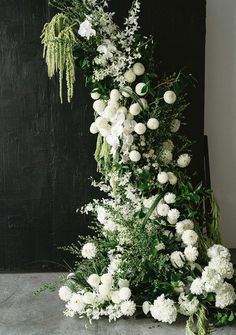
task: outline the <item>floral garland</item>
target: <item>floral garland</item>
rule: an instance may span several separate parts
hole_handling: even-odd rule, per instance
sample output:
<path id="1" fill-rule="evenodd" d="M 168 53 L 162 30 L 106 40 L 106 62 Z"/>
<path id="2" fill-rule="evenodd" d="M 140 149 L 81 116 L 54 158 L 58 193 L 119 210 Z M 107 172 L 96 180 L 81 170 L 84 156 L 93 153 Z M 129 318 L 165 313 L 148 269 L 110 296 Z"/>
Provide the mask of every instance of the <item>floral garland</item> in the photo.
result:
<path id="1" fill-rule="evenodd" d="M 107 315 L 109 321 L 140 312 L 162 322 L 174 323 L 178 314 L 188 316 L 187 334 L 207 335 L 209 329 L 207 318 L 218 324 L 227 324 L 234 320 L 236 309 L 235 276 L 228 249 L 221 245 L 218 224 L 218 209 L 211 192 L 200 185 L 194 187 L 185 169 L 191 162 L 191 143 L 179 130 L 183 122 L 183 114 L 188 106 L 185 91 L 188 82 L 192 82 L 192 77 L 181 72 L 165 78 L 160 78 L 152 58 L 153 50 L 153 38 L 139 35 L 138 21 L 140 9 L 140 0 L 134 0 L 122 29 L 113 22 L 114 13 L 108 12 L 108 2 L 104 0 L 57 0 L 52 3 L 59 11 L 44 28 L 42 38 L 49 77 L 59 72 L 61 101 L 63 75 L 66 75 L 68 101 L 72 99 L 77 65 L 84 71 L 87 85 L 91 88 L 95 121 L 90 125 L 90 133 L 98 135 L 95 156 L 102 179 L 91 184 L 107 193 L 107 197 L 91 202 L 80 210 L 84 213 L 92 215 L 95 236 L 81 237 L 78 243 L 66 248 L 78 257 L 74 272 L 69 274 L 59 292 L 60 298 L 67 303 L 64 315 L 86 317 L 91 321 Z"/>

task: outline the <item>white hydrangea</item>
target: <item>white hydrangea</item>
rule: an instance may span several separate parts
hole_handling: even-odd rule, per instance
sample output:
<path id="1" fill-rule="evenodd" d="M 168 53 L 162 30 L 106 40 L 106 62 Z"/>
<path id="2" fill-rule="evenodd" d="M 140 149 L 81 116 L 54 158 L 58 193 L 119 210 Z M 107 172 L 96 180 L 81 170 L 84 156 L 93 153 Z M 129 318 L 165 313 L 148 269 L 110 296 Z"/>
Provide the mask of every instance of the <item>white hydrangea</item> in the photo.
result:
<path id="1" fill-rule="evenodd" d="M 150 208 L 154 202 L 156 198 L 156 196 L 152 196 L 143 200 L 143 204 L 145 208 Z"/>
<path id="2" fill-rule="evenodd" d="M 198 240 L 198 236 L 196 232 L 194 230 L 188 229 L 184 231 L 182 235 L 182 240 L 184 244 L 188 246 L 190 245 L 194 245 L 196 244 Z"/>
<path id="3" fill-rule="evenodd" d="M 177 309 L 176 309 L 174 301 L 170 299 L 165 299 L 165 295 L 163 293 L 162 295 L 158 297 L 150 307 L 150 311 L 153 318 L 161 322 L 166 322 L 171 324 L 172 323 L 176 321 L 177 315 Z"/>
<path id="4" fill-rule="evenodd" d="M 192 283 L 191 284 L 190 289 L 191 293 L 196 295 L 200 295 L 204 293 L 204 284 L 201 278 L 197 277 L 199 278 L 194 279 Z"/>
<path id="5" fill-rule="evenodd" d="M 86 20 L 81 23 L 79 28 L 78 33 L 79 35 L 88 39 L 92 36 L 95 36 L 96 34 L 96 32 L 93 28 L 92 30 L 92 26 L 91 24 L 88 20 L 87 18 Z"/>
<path id="6" fill-rule="evenodd" d="M 204 284 L 204 288 L 206 292 L 216 292 L 223 283 L 223 280 L 219 273 L 214 269 L 209 267 L 210 266 L 206 266 L 203 271 L 202 274 L 202 281 Z"/>
<path id="7" fill-rule="evenodd" d="M 221 285 L 221 287 L 217 290 L 216 295 L 216 297 L 215 306 L 222 309 L 234 303 L 236 299 L 236 296 L 234 288 L 232 285 L 226 282 Z"/>
<path id="8" fill-rule="evenodd" d="M 188 297 L 183 293 L 181 293 L 178 300 L 179 306 L 179 312 L 184 315 L 187 316 L 189 316 L 196 313 L 199 305 L 199 300 L 195 297 L 193 297 L 190 301 Z"/>
<path id="9" fill-rule="evenodd" d="M 194 223 L 189 219 L 185 219 L 185 220 L 177 222 L 176 225 L 176 230 L 177 234 L 182 235 L 184 231 L 190 229 L 191 231 L 194 227 Z"/>
<path id="10" fill-rule="evenodd" d="M 217 257 L 212 258 L 209 263 L 208 266 L 211 268 L 215 269 L 220 275 L 223 279 L 228 278 L 226 279 L 230 279 L 232 278 L 234 274 L 234 270 L 233 265 L 227 258 L 219 256 L 215 256 Z"/>
<path id="11" fill-rule="evenodd" d="M 176 199 L 176 195 L 173 193 L 169 192 L 164 195 L 164 200 L 167 204 L 171 204 L 175 203 Z"/>
<path id="12" fill-rule="evenodd" d="M 177 165 L 182 168 L 183 168 L 187 167 L 190 163 L 191 162 L 191 158 L 189 154 L 185 153 L 185 154 L 180 155 L 177 161 Z"/>
<path id="13" fill-rule="evenodd" d="M 131 316 L 135 313 L 136 309 L 136 304 L 132 301 L 125 301 L 121 303 L 120 308 L 123 315 L 127 316 Z"/>
<path id="14" fill-rule="evenodd" d="M 230 258 L 230 254 L 229 250 L 225 247 L 219 244 L 214 244 L 212 247 L 208 248 L 207 253 L 207 254 L 209 258 L 213 258 L 218 256 L 223 257 L 229 260 Z"/>
<path id="15" fill-rule="evenodd" d="M 111 287 L 104 284 L 100 284 L 98 288 L 98 290 L 100 294 L 103 299 L 108 300 L 110 298 L 111 292 Z"/>
<path id="16" fill-rule="evenodd" d="M 81 253 L 84 258 L 91 259 L 95 257 L 97 252 L 97 249 L 94 243 L 90 242 L 88 243 L 86 243 L 82 248 Z"/>
<path id="17" fill-rule="evenodd" d="M 170 209 L 168 205 L 163 203 L 159 203 L 157 207 L 157 214 L 164 217 L 165 216 L 167 216 Z"/>
<path id="18" fill-rule="evenodd" d="M 99 285 L 101 280 L 99 275 L 97 274 L 91 274 L 87 279 L 88 284 L 92 287 L 94 288 L 98 288 Z"/>
<path id="19" fill-rule="evenodd" d="M 162 171 L 163 172 L 159 172 L 157 176 L 157 179 L 160 184 L 164 184 L 168 182 L 169 178 L 168 179 L 168 174 L 166 172 Z"/>
<path id="20" fill-rule="evenodd" d="M 59 294 L 60 299 L 67 302 L 68 301 L 70 300 L 72 296 L 72 292 L 70 288 L 67 286 L 62 286 L 59 290 L 58 294 Z"/>
<path id="21" fill-rule="evenodd" d="M 179 251 L 176 251 L 172 252 L 170 256 L 170 260 L 172 264 L 175 268 L 182 268 L 184 266 L 185 262 L 185 257 L 183 253 Z"/>
<path id="22" fill-rule="evenodd" d="M 169 139 L 167 140 L 166 141 L 162 143 L 162 145 L 164 149 L 172 151 L 174 149 L 174 145 L 172 141 L 172 140 Z"/>
<path id="23" fill-rule="evenodd" d="M 186 260 L 190 262 L 195 262 L 197 260 L 199 253 L 196 247 L 195 247 L 191 245 L 190 245 L 185 248 L 184 253 Z"/>

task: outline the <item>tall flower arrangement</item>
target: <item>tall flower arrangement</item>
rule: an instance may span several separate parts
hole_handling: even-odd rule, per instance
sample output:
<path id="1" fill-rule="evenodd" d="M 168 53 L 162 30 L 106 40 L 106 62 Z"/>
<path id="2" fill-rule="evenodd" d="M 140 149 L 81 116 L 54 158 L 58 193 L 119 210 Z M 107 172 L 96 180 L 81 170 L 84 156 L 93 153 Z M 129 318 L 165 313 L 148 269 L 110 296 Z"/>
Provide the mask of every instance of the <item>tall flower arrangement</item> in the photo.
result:
<path id="1" fill-rule="evenodd" d="M 60 96 L 62 101 L 62 82 L 65 75 L 67 86 L 67 100 L 71 101 L 76 74 L 76 66 L 83 70 L 93 101 L 94 122 L 90 125 L 90 133 L 98 135 L 95 156 L 102 179 L 92 184 L 108 195 L 101 200 L 95 200 L 80 209 L 83 213 L 92 215 L 94 236 L 83 237 L 68 249 L 78 257 L 73 273 L 69 274 L 59 292 L 59 296 L 65 303 L 65 315 L 86 317 L 91 321 L 106 316 L 111 321 L 140 312 L 159 321 L 173 323 L 179 314 L 187 315 L 188 319 L 186 328 L 189 335 L 203 335 L 208 333 L 207 317 L 219 324 L 226 324 L 234 320 L 236 295 L 234 288 L 235 276 L 228 249 L 221 245 L 218 227 L 218 211 L 211 192 L 200 185 L 195 188 L 185 170 L 191 161 L 191 143 L 180 131 L 188 104 L 185 91 L 186 85 L 193 78 L 181 72 L 165 78 L 160 77 L 153 61 L 153 39 L 139 34 L 138 20 L 140 9 L 140 0 L 134 1 L 122 28 L 115 24 L 106 0 L 57 0 L 52 3 L 59 11 L 43 29 L 42 40 L 49 77 L 59 72 Z"/>

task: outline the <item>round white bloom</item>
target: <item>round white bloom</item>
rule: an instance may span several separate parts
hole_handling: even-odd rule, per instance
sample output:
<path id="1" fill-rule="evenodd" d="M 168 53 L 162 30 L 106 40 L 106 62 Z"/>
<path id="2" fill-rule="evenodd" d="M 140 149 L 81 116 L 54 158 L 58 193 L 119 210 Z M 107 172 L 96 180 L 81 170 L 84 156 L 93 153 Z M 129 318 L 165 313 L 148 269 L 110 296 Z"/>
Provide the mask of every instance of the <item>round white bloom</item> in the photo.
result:
<path id="1" fill-rule="evenodd" d="M 90 292 L 86 292 L 85 294 L 84 292 L 83 298 L 83 302 L 86 304 L 94 304 L 94 303 L 96 299 L 96 297 L 95 293 Z"/>
<path id="2" fill-rule="evenodd" d="M 125 80 L 129 83 L 133 83 L 136 79 L 136 76 L 132 69 L 127 70 L 124 74 L 124 76 Z"/>
<path id="3" fill-rule="evenodd" d="M 88 39 L 92 36 L 95 36 L 96 34 L 96 32 L 93 28 L 92 30 L 92 26 L 91 24 L 88 20 L 87 18 L 85 21 L 81 23 L 79 28 L 78 33 L 79 35 Z"/>
<path id="4" fill-rule="evenodd" d="M 108 299 L 106 298 L 110 297 L 111 289 L 112 288 L 104 284 L 100 284 L 102 285 L 99 285 L 98 290 L 100 294 L 103 299 Z"/>
<path id="5" fill-rule="evenodd" d="M 157 176 L 157 179 L 160 184 L 164 184 L 168 182 L 169 178 L 168 179 L 168 174 L 165 172 L 159 172 Z"/>
<path id="6" fill-rule="evenodd" d="M 203 271 L 202 274 L 202 280 L 204 284 L 205 291 L 208 292 L 216 292 L 223 283 L 223 280 L 219 273 L 214 269 L 209 267 L 210 266 L 206 266 Z"/>
<path id="7" fill-rule="evenodd" d="M 192 298 L 192 300 L 189 300 L 187 296 L 183 293 L 181 293 L 178 300 L 180 313 L 186 316 L 189 316 L 196 313 L 198 308 L 199 302 L 199 300 L 195 297 Z"/>
<path id="8" fill-rule="evenodd" d="M 164 149 L 161 154 L 161 158 L 163 162 L 168 163 L 170 163 L 173 159 L 173 155 L 171 151 L 169 150 Z"/>
<path id="9" fill-rule="evenodd" d="M 138 162 L 141 158 L 141 155 L 138 151 L 134 150 L 130 152 L 129 155 L 130 160 L 134 162 Z"/>
<path id="10" fill-rule="evenodd" d="M 227 278 L 228 279 L 232 279 L 232 278 L 234 274 L 234 270 L 233 265 L 229 260 L 224 257 L 219 256 L 215 256 L 217 257 L 212 258 L 208 265 L 209 265 L 209 267 L 214 269 L 220 274 L 223 279 Z"/>
<path id="11" fill-rule="evenodd" d="M 121 289 L 120 287 L 119 294 L 119 295 L 122 301 L 127 300 L 131 297 L 131 290 L 127 287 L 122 287 Z"/>
<path id="12" fill-rule="evenodd" d="M 201 278 L 196 278 L 192 283 L 190 287 L 190 289 L 191 293 L 196 295 L 200 295 L 204 293 L 204 284 Z"/>
<path id="13" fill-rule="evenodd" d="M 142 109 L 147 110 L 148 108 L 148 103 L 146 99 L 144 98 L 140 98 L 138 101 L 139 104 L 141 105 Z"/>
<path id="14" fill-rule="evenodd" d="M 95 100 L 99 99 L 101 95 L 97 90 L 98 89 L 94 89 L 91 93 L 90 95 L 93 100 Z"/>
<path id="15" fill-rule="evenodd" d="M 138 83 L 135 88 L 135 92 L 138 94 L 136 95 L 143 96 L 147 93 L 147 85 L 144 83 Z"/>
<path id="16" fill-rule="evenodd" d="M 134 103 L 130 106 L 129 111 L 130 113 L 135 116 L 139 114 L 141 111 L 141 105 L 140 107 L 139 103 Z"/>
<path id="17" fill-rule="evenodd" d="M 159 126 L 159 121 L 155 118 L 150 118 L 147 123 L 147 127 L 152 130 L 156 130 Z"/>
<path id="18" fill-rule="evenodd" d="M 98 99 L 99 100 L 95 100 L 93 104 L 93 108 L 100 116 L 104 110 L 106 106 L 106 102 L 104 100 Z"/>
<path id="19" fill-rule="evenodd" d="M 135 75 L 140 76 L 144 74 L 145 72 L 145 68 L 143 64 L 141 63 L 135 63 L 133 66 L 133 73 L 134 71 Z"/>
<path id="20" fill-rule="evenodd" d="M 174 119 L 171 124 L 171 128 L 170 129 L 172 133 L 176 133 L 179 129 L 181 124 L 180 120 L 176 119 Z"/>
<path id="21" fill-rule="evenodd" d="M 81 252 L 83 257 L 89 259 L 91 259 L 95 257 L 96 255 L 97 249 L 94 243 L 88 242 L 90 243 L 86 243 L 82 248 Z"/>
<path id="22" fill-rule="evenodd" d="M 176 199 L 176 195 L 173 193 L 170 192 L 166 193 L 164 197 L 164 201 L 168 204 L 172 204 L 175 203 Z"/>
<path id="23" fill-rule="evenodd" d="M 153 317 L 153 318 L 159 320 L 157 321 L 172 323 L 176 321 L 177 315 L 177 310 L 175 306 L 174 301 L 170 299 L 165 299 L 165 295 L 163 294 L 160 296 L 155 300 L 153 305 L 151 305 L 150 310 L 151 314 Z"/>
<path id="24" fill-rule="evenodd" d="M 215 244 L 207 250 L 207 254 L 209 258 L 213 258 L 218 256 L 223 257 L 229 260 L 230 258 L 230 254 L 229 250 L 225 247 L 219 244 Z"/>
<path id="25" fill-rule="evenodd" d="M 100 116 L 96 118 L 95 123 L 95 124 L 98 129 L 99 130 L 107 127 L 108 123 L 106 119 Z"/>
<path id="26" fill-rule="evenodd" d="M 119 90 L 115 89 L 113 89 L 110 93 L 110 99 L 113 101 L 117 101 L 115 102 L 119 101 L 119 100 L 121 96 Z"/>
<path id="27" fill-rule="evenodd" d="M 141 135 L 145 133 L 146 132 L 146 128 L 145 124 L 141 123 L 137 123 L 134 128 L 134 130 L 137 134 Z"/>
<path id="28" fill-rule="evenodd" d="M 164 142 L 163 141 L 162 145 L 164 149 L 172 151 L 174 149 L 174 145 L 172 141 L 170 140 L 168 140 Z"/>
<path id="29" fill-rule="evenodd" d="M 170 260 L 172 264 L 175 268 L 182 268 L 184 266 L 185 258 L 184 254 L 182 252 L 178 251 L 174 251 L 170 256 Z"/>
<path id="30" fill-rule="evenodd" d="M 59 294 L 60 299 L 67 302 L 68 301 L 70 300 L 72 296 L 72 292 L 70 288 L 66 286 L 62 286 L 59 290 L 58 294 Z"/>
<path id="31" fill-rule="evenodd" d="M 87 281 L 90 286 L 94 288 L 98 288 L 98 287 L 100 283 L 100 276 L 97 274 L 92 274 L 88 277 Z"/>
<path id="32" fill-rule="evenodd" d="M 193 230 L 190 229 L 186 230 L 185 230 L 182 235 L 182 240 L 184 244 L 188 246 L 191 245 L 195 245 L 197 243 L 198 237 L 197 233 Z"/>
<path id="33" fill-rule="evenodd" d="M 113 278 L 111 274 L 110 273 L 106 273 L 101 276 L 101 280 L 102 284 L 103 284 L 110 287 L 113 285 Z"/>
<path id="34" fill-rule="evenodd" d="M 83 301 L 83 296 L 81 294 L 77 293 L 73 293 L 71 298 L 67 305 L 66 306 L 68 309 L 80 314 L 81 313 L 82 313 L 85 307 L 85 305 Z"/>
<path id="35" fill-rule="evenodd" d="M 222 285 L 216 293 L 216 299 L 215 306 L 222 309 L 234 303 L 236 299 L 236 296 L 234 288 L 232 285 L 226 282 L 222 284 Z"/>
<path id="36" fill-rule="evenodd" d="M 169 181 L 169 182 L 171 185 L 175 185 L 177 182 L 177 177 L 173 174 L 175 173 L 169 172 L 167 172 L 168 177 Z"/>
<path id="37" fill-rule="evenodd" d="M 185 230 L 190 230 L 188 229 L 192 230 L 194 227 L 194 223 L 189 219 L 185 219 L 185 220 L 177 222 L 176 226 L 176 230 L 177 234 L 182 235 Z"/>
<path id="38" fill-rule="evenodd" d="M 118 283 L 119 288 L 128 287 L 129 287 L 129 281 L 126 279 L 120 279 L 119 278 Z"/>
<path id="39" fill-rule="evenodd" d="M 111 299 L 113 303 L 118 304 L 122 301 L 119 294 L 119 291 L 112 291 L 111 295 Z"/>
<path id="40" fill-rule="evenodd" d="M 98 129 L 95 122 L 93 122 L 90 126 L 90 133 L 94 134 L 98 133 Z"/>
<path id="41" fill-rule="evenodd" d="M 130 86 L 126 86 L 121 89 L 122 93 L 123 96 L 128 98 L 129 97 L 132 95 L 133 91 L 131 87 Z"/>
<path id="42" fill-rule="evenodd" d="M 191 158 L 189 154 L 185 153 L 187 154 L 184 154 L 180 155 L 177 161 L 177 165 L 182 168 L 183 168 L 187 167 L 190 163 L 191 162 Z"/>
<path id="43" fill-rule="evenodd" d="M 174 92 L 170 90 L 165 92 L 163 97 L 165 102 L 168 104 L 174 104 L 177 98 L 175 92 Z"/>
<path id="44" fill-rule="evenodd" d="M 167 204 L 159 203 L 157 207 L 157 211 L 158 215 L 163 216 L 163 217 L 168 215 L 168 213 L 170 209 L 168 205 Z"/>
<path id="45" fill-rule="evenodd" d="M 176 209 L 171 209 L 168 213 L 168 219 L 169 219 L 173 222 L 174 220 L 176 223 L 180 215 L 180 212 Z"/>
<path id="46" fill-rule="evenodd" d="M 120 307 L 121 309 L 122 314 L 126 316 L 131 316 L 135 313 L 136 309 L 136 304 L 132 301 L 125 301 L 123 302 L 122 302 Z"/>
<path id="47" fill-rule="evenodd" d="M 199 254 L 197 248 L 190 245 L 185 248 L 184 253 L 186 260 L 190 262 L 195 262 Z"/>
<path id="48" fill-rule="evenodd" d="M 145 315 L 147 315 L 149 313 L 151 305 L 148 301 L 145 301 L 142 306 L 142 309 Z"/>

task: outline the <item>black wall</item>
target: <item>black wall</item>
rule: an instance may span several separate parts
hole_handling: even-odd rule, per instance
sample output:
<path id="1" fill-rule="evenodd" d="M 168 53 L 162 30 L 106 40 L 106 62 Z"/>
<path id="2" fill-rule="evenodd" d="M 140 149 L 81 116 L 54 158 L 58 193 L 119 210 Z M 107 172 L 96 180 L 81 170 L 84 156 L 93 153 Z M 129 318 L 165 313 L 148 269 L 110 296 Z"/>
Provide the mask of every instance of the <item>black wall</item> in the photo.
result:
<path id="1" fill-rule="evenodd" d="M 75 213 L 75 209 L 97 196 L 91 187 L 88 178 L 96 175 L 96 167 L 93 157 L 95 138 L 89 134 L 88 129 L 92 120 L 91 105 L 88 92 L 84 87 L 82 78 L 78 80 L 75 97 L 73 103 L 60 105 L 56 80 L 48 81 L 46 67 L 42 59 L 42 50 L 39 38 L 44 22 L 48 21 L 51 14 L 46 0 L 0 0 L 0 7 L 0 268 L 4 271 L 17 271 L 52 270 L 59 267 L 54 262 L 63 263 L 63 259 L 70 260 L 66 255 L 57 249 L 58 246 L 66 245 L 76 240 L 77 235 L 87 233 L 88 218 Z M 160 65 L 160 71 L 173 72 L 185 66 L 198 79 L 198 87 L 190 92 L 191 105 L 187 117 L 186 133 L 196 141 L 193 166 L 202 175 L 203 148 L 204 58 L 205 30 L 205 0 L 142 0 L 142 11 L 140 24 L 145 35 L 153 34 L 157 42 L 157 61 Z M 121 22 L 131 1 L 111 0 L 112 8 L 117 11 L 116 19 Z"/>

